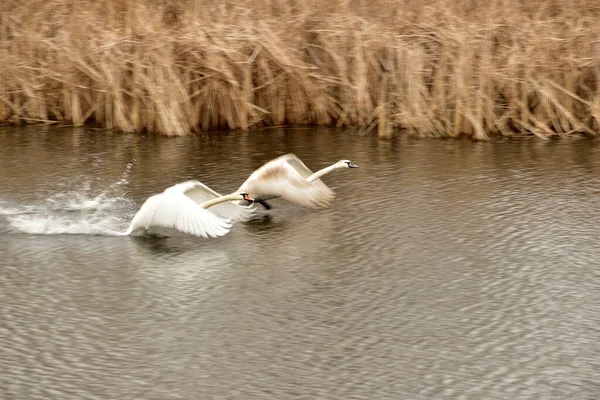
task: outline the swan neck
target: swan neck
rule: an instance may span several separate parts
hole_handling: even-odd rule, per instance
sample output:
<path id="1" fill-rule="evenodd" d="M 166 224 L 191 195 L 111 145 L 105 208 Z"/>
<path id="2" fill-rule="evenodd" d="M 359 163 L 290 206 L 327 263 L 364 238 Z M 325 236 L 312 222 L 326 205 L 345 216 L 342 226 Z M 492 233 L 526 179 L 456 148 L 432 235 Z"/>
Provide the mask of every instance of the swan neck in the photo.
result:
<path id="1" fill-rule="evenodd" d="M 334 170 L 336 168 L 335 164 L 328 167 L 322 169 L 314 173 L 306 179 L 309 183 L 311 183 Z"/>
<path id="2" fill-rule="evenodd" d="M 239 200 L 240 198 L 239 194 L 236 193 L 232 194 L 218 197 L 214 199 L 207 201 L 201 204 L 200 207 L 205 208 L 205 209 L 218 204 L 228 201 L 235 200 Z"/>

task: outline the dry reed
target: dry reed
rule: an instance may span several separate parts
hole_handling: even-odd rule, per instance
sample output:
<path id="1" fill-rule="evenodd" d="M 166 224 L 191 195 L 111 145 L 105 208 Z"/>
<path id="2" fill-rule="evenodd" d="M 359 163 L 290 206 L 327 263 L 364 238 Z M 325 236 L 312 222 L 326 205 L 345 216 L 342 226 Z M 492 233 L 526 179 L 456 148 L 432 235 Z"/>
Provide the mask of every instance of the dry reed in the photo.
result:
<path id="1" fill-rule="evenodd" d="M 151 131 L 175 136 L 215 128 L 247 129 L 266 125 L 303 124 L 358 126 L 366 133 L 377 126 L 378 136 L 389 137 L 393 126 L 420 135 L 451 136 L 468 135 L 481 140 L 495 134 L 532 133 L 541 137 L 579 132 L 595 135 L 600 131 L 600 1 L 566 0 L 531 1 L 519 0 L 331 0 L 325 3 L 312 0 L 213 0 L 144 0 L 126 1 L 4 0 L 0 6 L 0 123 L 37 122 L 81 125 L 91 123 L 128 132 Z"/>

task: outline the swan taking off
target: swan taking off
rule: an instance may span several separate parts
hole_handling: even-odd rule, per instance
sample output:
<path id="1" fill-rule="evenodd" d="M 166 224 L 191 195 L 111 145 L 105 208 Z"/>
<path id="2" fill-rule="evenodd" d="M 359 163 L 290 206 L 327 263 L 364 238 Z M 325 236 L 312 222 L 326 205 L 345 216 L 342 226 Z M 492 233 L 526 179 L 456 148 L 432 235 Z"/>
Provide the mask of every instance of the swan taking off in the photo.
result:
<path id="1" fill-rule="evenodd" d="M 295 154 L 286 154 L 268 162 L 251 174 L 238 190 L 249 193 L 257 202 L 267 209 L 272 208 L 265 200 L 280 198 L 307 207 L 328 207 L 335 196 L 334 192 L 323 183 L 320 178 L 336 169 L 351 168 L 359 168 L 351 160 L 341 160 L 330 166 L 313 173 Z M 245 204 L 242 200 L 236 204 Z"/>
<path id="2" fill-rule="evenodd" d="M 228 233 L 232 225 L 232 219 L 226 216 L 241 218 L 251 217 L 253 213 L 253 207 L 241 206 L 226 202 L 237 200 L 253 203 L 254 199 L 244 192 L 238 192 L 224 196 L 220 196 L 198 181 L 187 181 L 167 188 L 161 193 L 150 197 L 146 200 L 133 218 L 127 231 L 120 235 L 129 235 L 139 229 L 147 229 L 154 227 L 171 228 L 187 234 L 204 237 L 213 237 L 222 236 Z"/>

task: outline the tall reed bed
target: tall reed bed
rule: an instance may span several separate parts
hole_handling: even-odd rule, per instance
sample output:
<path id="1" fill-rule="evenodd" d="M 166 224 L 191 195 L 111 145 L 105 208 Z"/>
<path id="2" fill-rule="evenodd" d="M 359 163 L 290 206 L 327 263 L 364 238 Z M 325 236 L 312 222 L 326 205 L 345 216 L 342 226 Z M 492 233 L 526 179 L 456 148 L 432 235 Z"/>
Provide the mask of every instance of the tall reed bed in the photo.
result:
<path id="1" fill-rule="evenodd" d="M 512 135 L 529 132 L 546 139 L 548 135 L 581 132 L 593 135 L 600 131 L 600 0 L 554 0 L 540 1 L 510 0 L 222 0 L 100 0 L 3 0 L 0 5 L 0 122 L 61 123 L 79 125 L 91 123 L 128 132 L 149 131 L 181 136 L 193 131 L 217 128 L 248 129 L 267 125 L 308 124 L 360 127 L 363 132 L 377 131 L 380 136 L 389 136 L 394 126 L 420 135 L 453 136 L 464 134 L 482 140 L 493 134 Z"/>

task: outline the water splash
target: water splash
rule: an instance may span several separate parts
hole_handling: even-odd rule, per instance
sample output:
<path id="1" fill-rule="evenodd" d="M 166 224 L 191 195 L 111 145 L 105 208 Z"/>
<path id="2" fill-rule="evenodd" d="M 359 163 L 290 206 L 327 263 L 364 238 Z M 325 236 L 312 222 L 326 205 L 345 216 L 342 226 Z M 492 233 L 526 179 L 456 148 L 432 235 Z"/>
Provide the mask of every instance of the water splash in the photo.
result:
<path id="1" fill-rule="evenodd" d="M 128 164 L 126 169 L 118 181 L 109 185 L 106 189 L 98 191 L 87 177 L 85 181 L 77 183 L 77 190 L 69 190 L 53 193 L 38 204 L 16 206 L 0 200 L 0 216 L 4 216 L 8 222 L 9 231 L 13 231 L 31 234 L 62 234 L 117 235 L 125 230 L 135 211 L 134 202 L 125 196 L 125 188 L 129 182 L 128 178 L 132 164 Z"/>
<path id="2" fill-rule="evenodd" d="M 7 216 L 24 214 L 35 213 L 38 207 L 31 205 L 24 205 L 17 207 L 12 206 L 5 201 L 0 200 L 0 216 Z"/>

